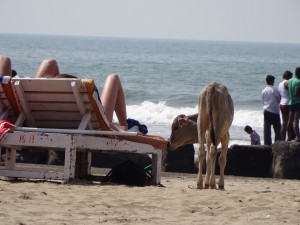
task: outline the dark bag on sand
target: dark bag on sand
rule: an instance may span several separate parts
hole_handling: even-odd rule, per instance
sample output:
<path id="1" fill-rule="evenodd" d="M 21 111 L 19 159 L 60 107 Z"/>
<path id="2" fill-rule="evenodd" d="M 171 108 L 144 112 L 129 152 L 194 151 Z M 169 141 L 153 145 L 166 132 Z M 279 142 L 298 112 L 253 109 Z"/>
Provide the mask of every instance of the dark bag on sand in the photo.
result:
<path id="1" fill-rule="evenodd" d="M 102 179 L 101 183 L 104 183 L 109 182 L 128 185 L 133 186 L 143 186 L 148 185 L 151 183 L 152 179 L 152 174 L 142 167 L 141 167 L 130 160 L 128 160 L 116 166 Z"/>

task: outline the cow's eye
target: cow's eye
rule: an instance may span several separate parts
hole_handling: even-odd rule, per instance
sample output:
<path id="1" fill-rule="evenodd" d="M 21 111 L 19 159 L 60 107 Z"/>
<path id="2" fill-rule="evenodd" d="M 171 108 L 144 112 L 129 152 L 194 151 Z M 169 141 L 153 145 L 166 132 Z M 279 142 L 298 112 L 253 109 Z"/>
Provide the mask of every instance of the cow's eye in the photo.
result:
<path id="1" fill-rule="evenodd" d="M 179 130 L 178 129 L 178 127 L 176 126 L 172 129 L 175 131 Z"/>

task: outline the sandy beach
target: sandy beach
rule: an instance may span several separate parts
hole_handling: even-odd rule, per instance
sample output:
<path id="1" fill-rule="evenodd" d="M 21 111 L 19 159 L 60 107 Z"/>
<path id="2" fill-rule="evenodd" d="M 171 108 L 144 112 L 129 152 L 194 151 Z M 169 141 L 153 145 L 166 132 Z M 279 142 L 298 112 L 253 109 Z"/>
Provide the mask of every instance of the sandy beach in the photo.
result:
<path id="1" fill-rule="evenodd" d="M 59 182 L 47 181 L 18 180 L 5 178 L 0 178 L 0 224 L 121 224 L 245 224 L 300 224 L 300 180 L 269 179 L 227 176 L 225 178 L 225 191 L 215 190 L 199 190 L 195 189 L 196 174 L 163 173 L 161 186 L 131 187 L 123 185 L 103 185 L 98 182 L 80 181 L 74 181 L 69 184 L 63 184 Z"/>

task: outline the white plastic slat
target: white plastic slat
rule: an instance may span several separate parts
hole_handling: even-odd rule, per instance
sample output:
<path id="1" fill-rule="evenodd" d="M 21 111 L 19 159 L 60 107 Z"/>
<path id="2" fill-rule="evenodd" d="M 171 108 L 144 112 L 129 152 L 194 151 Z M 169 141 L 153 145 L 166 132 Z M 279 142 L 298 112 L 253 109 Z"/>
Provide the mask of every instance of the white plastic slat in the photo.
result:
<path id="1" fill-rule="evenodd" d="M 29 103 L 29 108 L 30 106 L 31 111 L 67 111 L 65 112 L 72 111 L 78 111 L 78 107 L 76 102 L 72 103 L 62 101 L 60 102 L 53 103 L 45 102 L 39 102 Z M 91 111 L 91 107 L 90 105 L 86 105 L 87 110 Z"/>
<path id="2" fill-rule="evenodd" d="M 30 132 L 49 133 L 71 134 L 93 135 L 114 135 L 123 136 L 121 135 L 128 136 L 136 136 L 137 134 L 137 132 L 122 131 L 111 131 L 93 130 L 85 130 L 67 129 L 53 129 L 43 128 L 25 127 L 17 127 L 16 126 L 15 131 Z"/>
<path id="3" fill-rule="evenodd" d="M 27 92 L 26 94 L 29 102 L 61 102 L 62 100 L 65 102 L 76 102 L 75 98 L 72 92 L 67 92 L 61 93 L 63 92 L 58 93 L 40 92 Z M 87 93 L 81 92 L 82 97 L 84 102 L 88 104 L 89 100 Z"/>
<path id="4" fill-rule="evenodd" d="M 81 122 L 79 127 L 77 128 L 82 130 L 87 128 L 89 129 L 93 129 L 93 127 L 91 123 L 90 124 L 91 113 L 88 112 L 85 106 L 84 101 L 80 92 L 78 84 L 79 82 L 78 80 L 77 82 L 73 81 L 72 80 L 71 85 L 75 99 L 77 103 L 78 108 L 83 118 L 83 119 Z"/>
<path id="5" fill-rule="evenodd" d="M 44 112 L 38 111 L 34 111 L 33 110 L 32 115 L 35 119 L 38 124 L 40 120 L 41 121 L 56 121 L 58 120 L 62 122 L 67 121 L 81 121 L 82 117 L 79 112 L 71 112 L 55 111 L 57 112 L 51 111 L 42 111 Z"/>
<path id="6" fill-rule="evenodd" d="M 23 113 L 25 112 L 21 112 L 18 117 L 15 123 L 15 126 L 22 126 L 26 118 L 25 114 Z"/>
<path id="7" fill-rule="evenodd" d="M 0 169 L 0 172 L 1 176 L 11 177 L 24 178 L 42 179 L 53 180 L 65 180 L 65 176 L 64 173 L 60 172 L 38 172 L 30 171 L 14 170 L 10 170 Z"/>
<path id="8" fill-rule="evenodd" d="M 29 107 L 28 101 L 26 97 L 25 93 L 20 82 L 16 82 L 14 85 L 15 88 L 19 98 L 24 113 L 27 121 L 27 124 L 30 126 L 36 126 L 35 122 L 31 115 L 30 116 L 31 111 Z"/>
<path id="9" fill-rule="evenodd" d="M 78 125 L 78 130 L 83 130 L 87 129 L 88 125 L 90 129 L 93 129 L 92 125 L 90 121 L 91 121 L 91 114 L 92 113 L 88 112 L 83 115 L 85 116 L 83 116 L 79 126 Z"/>
<path id="10" fill-rule="evenodd" d="M 75 81 L 80 81 L 80 79 L 76 78 L 77 79 L 73 79 L 67 78 L 69 79 L 59 78 L 50 78 L 52 79 L 46 78 L 12 78 L 13 82 L 15 83 L 19 81 L 21 81 L 23 88 L 25 92 L 56 92 L 59 90 L 62 92 L 67 92 L 72 93 L 72 89 L 70 85 L 70 82 Z M 79 86 L 79 90 L 85 91 L 85 88 L 83 84 Z"/>

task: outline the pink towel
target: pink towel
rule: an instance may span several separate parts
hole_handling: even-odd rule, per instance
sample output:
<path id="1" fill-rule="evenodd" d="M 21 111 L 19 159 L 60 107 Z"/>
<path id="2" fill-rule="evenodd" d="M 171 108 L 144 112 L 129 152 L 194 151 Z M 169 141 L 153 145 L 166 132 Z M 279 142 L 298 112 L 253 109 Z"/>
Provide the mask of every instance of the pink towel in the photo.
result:
<path id="1" fill-rule="evenodd" d="M 12 124 L 8 121 L 6 120 L 0 120 L 0 142 L 5 138 L 8 132 L 13 132 L 15 127 L 16 126 Z"/>

